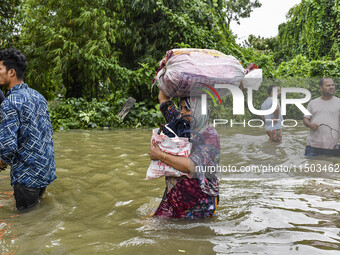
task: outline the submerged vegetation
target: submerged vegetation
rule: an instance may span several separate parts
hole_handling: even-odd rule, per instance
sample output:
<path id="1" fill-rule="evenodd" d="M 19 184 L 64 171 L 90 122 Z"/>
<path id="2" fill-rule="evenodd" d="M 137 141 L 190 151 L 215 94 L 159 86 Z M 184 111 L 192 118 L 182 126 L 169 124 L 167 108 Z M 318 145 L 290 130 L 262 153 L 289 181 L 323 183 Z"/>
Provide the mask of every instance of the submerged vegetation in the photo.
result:
<path id="1" fill-rule="evenodd" d="M 50 114 L 54 128 L 138 127 L 158 125 L 162 120 L 155 90 L 152 92 L 151 81 L 156 72 L 158 63 L 169 49 L 186 47 L 215 49 L 238 58 L 244 67 L 253 62 L 263 69 L 264 77 L 271 78 L 302 77 L 301 78 L 330 76 L 340 78 L 340 8 L 337 0 L 305 0 L 291 9 L 287 16 L 287 21 L 279 26 L 279 35 L 273 38 L 263 38 L 252 36 L 241 46 L 236 43 L 235 36 L 229 28 L 230 20 L 238 20 L 249 15 L 253 9 L 260 7 L 260 0 L 241 1 L 236 7 L 231 1 L 217 0 L 142 0 L 109 1 L 61 0 L 5 0 L 0 7 L 0 48 L 16 47 L 26 55 L 29 61 L 29 67 L 26 73 L 25 80 L 31 87 L 36 89 L 50 101 Z M 123 122 L 117 115 L 126 100 L 130 96 L 136 99 L 135 104 Z M 294 85 L 308 88 L 314 97 L 318 96 L 318 92 L 316 84 L 306 83 Z M 224 99 L 227 109 L 214 110 L 217 117 L 221 111 L 231 115 L 230 98 Z M 256 94 L 260 102 L 266 95 L 264 84 Z"/>

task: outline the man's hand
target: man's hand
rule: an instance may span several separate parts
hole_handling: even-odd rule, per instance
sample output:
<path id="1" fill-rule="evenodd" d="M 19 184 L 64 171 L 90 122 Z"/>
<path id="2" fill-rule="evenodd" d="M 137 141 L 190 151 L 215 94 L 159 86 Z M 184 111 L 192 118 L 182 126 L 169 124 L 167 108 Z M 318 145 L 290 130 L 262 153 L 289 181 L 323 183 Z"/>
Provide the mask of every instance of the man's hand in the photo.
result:
<path id="1" fill-rule="evenodd" d="M 314 123 L 311 123 L 309 126 L 309 127 L 312 131 L 316 131 L 318 129 L 319 125 Z"/>
<path id="2" fill-rule="evenodd" d="M 319 125 L 315 123 L 312 123 L 309 118 L 304 117 L 303 122 L 305 126 L 309 128 L 313 131 L 316 131 L 318 129 Z"/>

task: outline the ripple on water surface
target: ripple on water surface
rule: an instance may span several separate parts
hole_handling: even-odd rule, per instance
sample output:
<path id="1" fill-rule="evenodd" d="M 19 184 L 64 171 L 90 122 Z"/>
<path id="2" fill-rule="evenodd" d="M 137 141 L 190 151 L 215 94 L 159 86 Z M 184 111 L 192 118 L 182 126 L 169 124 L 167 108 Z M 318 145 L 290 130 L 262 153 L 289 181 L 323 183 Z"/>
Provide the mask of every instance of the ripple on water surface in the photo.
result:
<path id="1" fill-rule="evenodd" d="M 305 175 L 265 175 L 261 174 L 243 175 L 221 173 L 220 202 L 216 216 L 205 220 L 189 221 L 185 220 L 150 218 L 149 214 L 159 205 L 165 186 L 164 179 L 145 181 L 145 174 L 150 162 L 148 155 L 150 143 L 151 130 L 76 131 L 58 132 L 54 134 L 55 151 L 58 179 L 48 187 L 44 198 L 34 211 L 19 215 L 15 209 L 8 171 L 0 172 L 0 230 L 1 252 L 5 254 L 200 254 L 322 254 L 340 254 L 340 178 L 334 175 L 309 176 Z M 239 167 L 248 165 L 269 164 L 339 163 L 339 159 L 325 158 L 310 160 L 303 157 L 304 147 L 307 131 L 303 128 L 297 128 L 284 131 L 284 141 L 280 144 L 271 144 L 262 129 L 229 129 L 219 130 L 221 137 L 221 163 L 225 165 L 231 164 Z"/>

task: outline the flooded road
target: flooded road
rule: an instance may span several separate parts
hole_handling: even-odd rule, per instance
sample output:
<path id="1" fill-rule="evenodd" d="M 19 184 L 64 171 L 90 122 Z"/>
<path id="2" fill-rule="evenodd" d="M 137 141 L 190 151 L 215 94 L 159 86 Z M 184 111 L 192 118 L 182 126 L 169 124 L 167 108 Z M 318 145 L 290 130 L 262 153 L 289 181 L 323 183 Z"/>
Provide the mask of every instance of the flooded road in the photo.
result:
<path id="1" fill-rule="evenodd" d="M 223 171 L 220 175 L 220 201 L 216 217 L 203 220 L 154 219 L 147 216 L 159 205 L 165 186 L 164 179 L 145 181 L 145 174 L 150 162 L 148 155 L 152 130 L 63 131 L 54 133 L 55 151 L 58 179 L 48 187 L 42 202 L 32 212 L 17 214 L 10 184 L 9 169 L 0 173 L 0 254 L 175 254 L 340 254 L 340 174 L 336 172 L 307 172 L 298 168 L 313 165 L 340 164 L 340 158 L 328 158 L 306 159 L 303 155 L 307 131 L 300 123 L 301 127 L 285 129 L 283 142 L 279 145 L 270 142 L 262 129 L 220 127 L 218 131 L 221 138 L 221 165 L 239 168 L 250 166 L 284 165 L 297 168 L 297 172 L 277 173 L 240 173 Z"/>

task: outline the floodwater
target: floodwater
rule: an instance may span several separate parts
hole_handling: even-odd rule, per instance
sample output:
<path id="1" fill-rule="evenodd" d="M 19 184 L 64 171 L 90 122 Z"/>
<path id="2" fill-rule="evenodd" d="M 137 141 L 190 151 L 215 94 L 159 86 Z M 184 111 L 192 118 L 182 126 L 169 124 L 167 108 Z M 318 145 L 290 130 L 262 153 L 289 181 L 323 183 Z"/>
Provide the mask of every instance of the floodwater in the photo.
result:
<path id="1" fill-rule="evenodd" d="M 58 180 L 48 187 L 41 203 L 32 211 L 18 215 L 16 210 L 8 170 L 0 172 L 0 254 L 183 254 L 340 254 L 340 181 L 339 172 L 334 169 L 332 172 L 322 171 L 312 173 L 311 164 L 317 169 L 317 164 L 329 167 L 340 163 L 339 158 L 327 158 L 307 159 L 303 157 L 307 129 L 299 123 L 300 127 L 284 129 L 284 142 L 280 144 L 270 143 L 263 129 L 244 127 L 233 128 L 227 127 L 219 127 L 222 149 L 221 164 L 239 169 L 251 166 L 255 167 L 283 165 L 299 169 L 289 173 L 274 172 L 240 173 L 223 171 L 220 175 L 220 201 L 216 217 L 202 220 L 157 219 L 148 216 L 159 203 L 165 187 L 164 179 L 145 180 L 145 174 L 150 162 L 148 157 L 151 129 L 136 130 L 71 131 L 55 132 L 54 137 Z M 310 172 L 302 171 L 309 168 Z"/>

